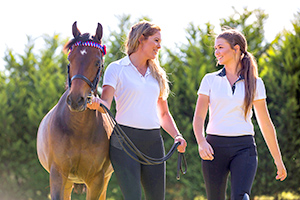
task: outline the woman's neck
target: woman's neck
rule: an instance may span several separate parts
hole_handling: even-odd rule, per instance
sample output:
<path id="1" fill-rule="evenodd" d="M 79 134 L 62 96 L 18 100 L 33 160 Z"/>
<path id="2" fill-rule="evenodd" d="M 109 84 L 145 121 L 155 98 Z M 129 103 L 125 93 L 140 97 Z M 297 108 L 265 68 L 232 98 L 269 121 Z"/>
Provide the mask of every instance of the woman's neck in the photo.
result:
<path id="1" fill-rule="evenodd" d="M 143 57 L 137 53 L 132 53 L 129 57 L 130 60 L 133 65 L 138 69 L 147 69 L 148 65 L 147 67 L 147 59 L 143 59 Z"/>
<path id="2" fill-rule="evenodd" d="M 224 66 L 226 71 L 226 75 L 227 74 L 231 76 L 239 76 L 239 73 L 241 69 L 241 64 L 234 63 L 232 64 L 226 65 Z"/>

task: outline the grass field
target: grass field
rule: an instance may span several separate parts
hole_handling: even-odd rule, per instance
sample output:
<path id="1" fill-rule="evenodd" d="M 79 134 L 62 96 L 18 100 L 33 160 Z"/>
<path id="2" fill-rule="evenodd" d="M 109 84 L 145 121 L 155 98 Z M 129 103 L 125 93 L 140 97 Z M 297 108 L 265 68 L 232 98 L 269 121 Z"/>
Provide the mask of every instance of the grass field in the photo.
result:
<path id="1" fill-rule="evenodd" d="M 276 198 L 277 197 L 265 196 L 258 196 L 254 197 L 254 200 L 300 200 L 300 195 L 296 195 L 292 193 L 288 192 L 284 192 L 282 193 Z M 205 197 L 201 196 L 197 197 L 193 200 L 208 200 Z M 113 200 L 112 198 L 111 200 Z"/>
<path id="2" fill-rule="evenodd" d="M 300 195 L 296 195 L 292 193 L 288 192 L 283 192 L 276 198 L 277 197 L 265 196 L 257 196 L 252 200 L 300 200 Z M 81 194 L 83 195 L 72 195 L 72 200 L 85 200 L 85 194 Z M 202 196 L 199 196 L 193 199 L 194 200 L 207 200 L 206 197 Z M 119 200 L 121 199 L 107 198 L 107 200 Z M 49 197 L 47 198 L 51 199 L 49 194 Z"/>
<path id="3" fill-rule="evenodd" d="M 300 195 L 296 195 L 292 193 L 288 192 L 282 192 L 278 197 L 264 196 L 257 196 L 250 200 L 300 200 Z M 79 195 L 74 194 L 74 196 L 72 193 L 72 200 L 85 200 L 85 193 L 80 195 Z M 207 200 L 205 196 L 199 196 L 193 199 L 194 200 Z M 121 199 L 110 198 L 105 199 L 108 200 L 119 200 Z M 49 194 L 47 199 L 51 200 L 50 194 Z M 32 199 L 27 199 L 30 200 L 34 200 Z"/>

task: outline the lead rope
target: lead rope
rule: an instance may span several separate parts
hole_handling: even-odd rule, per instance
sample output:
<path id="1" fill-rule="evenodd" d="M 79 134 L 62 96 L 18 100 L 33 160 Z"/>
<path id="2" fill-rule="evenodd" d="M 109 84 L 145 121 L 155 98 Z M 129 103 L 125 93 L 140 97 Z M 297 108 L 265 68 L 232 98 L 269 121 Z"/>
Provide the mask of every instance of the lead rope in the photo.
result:
<path id="1" fill-rule="evenodd" d="M 99 105 L 104 109 L 106 113 L 109 117 L 108 118 L 111 125 L 116 130 L 115 133 L 120 137 L 117 137 L 119 143 L 123 149 L 131 158 L 140 163 L 146 165 L 156 165 L 161 164 L 166 161 L 172 156 L 176 149 L 180 144 L 180 142 L 174 143 L 169 151 L 166 156 L 165 156 L 161 158 L 153 158 L 146 155 L 140 151 L 139 150 L 132 142 L 125 133 L 120 126 L 116 121 L 111 112 L 105 105 L 101 104 Z M 185 158 L 184 153 L 182 153 L 178 152 L 177 173 L 176 179 L 180 181 L 180 172 L 184 175 L 187 171 L 187 163 Z M 139 159 L 137 159 L 133 156 L 131 154 L 124 146 L 123 143 L 136 155 Z M 183 171 L 182 164 L 184 165 L 184 169 Z"/>

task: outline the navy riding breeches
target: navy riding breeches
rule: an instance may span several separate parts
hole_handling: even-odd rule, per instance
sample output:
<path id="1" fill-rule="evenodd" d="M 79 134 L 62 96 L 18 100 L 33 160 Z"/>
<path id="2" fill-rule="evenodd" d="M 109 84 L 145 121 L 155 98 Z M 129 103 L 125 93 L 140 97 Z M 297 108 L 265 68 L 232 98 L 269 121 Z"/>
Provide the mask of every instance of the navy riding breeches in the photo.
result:
<path id="1" fill-rule="evenodd" d="M 110 143 L 110 156 L 111 162 L 113 166 L 115 174 L 125 200 L 140 200 L 142 197 L 142 186 L 147 200 L 165 200 L 165 162 L 161 164 L 157 165 L 144 165 L 132 159 L 122 148 L 119 142 L 117 134 L 113 132 Z M 130 127 L 125 126 L 121 126 L 123 130 L 130 139 L 139 150 L 148 156 L 155 158 L 161 158 L 165 156 L 165 152 L 164 147 L 163 140 L 160 133 L 160 129 L 150 129 L 152 130 L 144 129 L 138 129 Z M 131 155 L 138 159 L 137 156 L 131 153 Z M 131 152 L 130 150 L 127 151 Z"/>
<path id="2" fill-rule="evenodd" d="M 214 158 L 212 161 L 206 160 L 202 160 L 202 169 L 206 187 L 206 191 L 208 200 L 225 200 L 226 186 L 229 173 L 231 177 L 231 200 L 242 200 L 245 194 L 250 195 L 252 184 L 256 173 L 257 165 L 257 153 L 255 141 L 253 136 L 249 135 L 245 136 L 231 137 L 227 137 L 211 135 L 207 135 L 207 141 L 212 147 L 214 151 Z"/>

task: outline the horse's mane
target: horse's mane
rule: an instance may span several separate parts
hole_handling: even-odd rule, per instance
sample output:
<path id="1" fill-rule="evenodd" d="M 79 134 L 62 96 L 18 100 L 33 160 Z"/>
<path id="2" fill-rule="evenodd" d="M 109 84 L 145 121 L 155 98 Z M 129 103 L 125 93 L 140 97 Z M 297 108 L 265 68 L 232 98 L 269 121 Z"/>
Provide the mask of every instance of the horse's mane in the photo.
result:
<path id="1" fill-rule="evenodd" d="M 75 43 L 79 41 L 83 42 L 92 41 L 99 43 L 101 43 L 101 41 L 97 41 L 95 37 L 94 36 L 90 36 L 90 34 L 89 33 L 85 33 L 80 35 L 76 37 L 75 37 L 65 44 L 64 49 L 65 52 L 67 52 Z"/>

